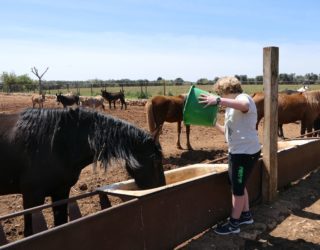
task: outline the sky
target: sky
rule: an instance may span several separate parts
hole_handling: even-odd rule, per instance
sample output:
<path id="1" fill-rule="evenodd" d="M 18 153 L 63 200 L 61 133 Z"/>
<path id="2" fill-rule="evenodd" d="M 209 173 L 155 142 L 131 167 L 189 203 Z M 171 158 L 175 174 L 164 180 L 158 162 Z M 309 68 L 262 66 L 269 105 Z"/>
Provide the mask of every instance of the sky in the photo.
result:
<path id="1" fill-rule="evenodd" d="M 129 79 L 133 80 L 146 79 L 151 81 L 161 77 L 168 80 L 173 80 L 179 77 L 186 81 L 196 81 L 201 78 L 213 79 L 217 77 L 232 75 L 245 75 L 252 77 L 263 74 L 263 48 L 272 46 L 279 47 L 279 73 L 303 75 L 310 73 L 320 74 L 320 34 L 319 30 L 320 18 L 320 0 L 270 0 L 266 1 L 250 0 L 94 0 L 0 0 L 0 72 L 14 73 L 18 75 L 27 74 L 33 79 L 37 79 L 31 72 L 31 67 L 36 67 L 40 73 L 49 68 L 42 80 L 88 80 L 92 79 L 109 80 Z"/>

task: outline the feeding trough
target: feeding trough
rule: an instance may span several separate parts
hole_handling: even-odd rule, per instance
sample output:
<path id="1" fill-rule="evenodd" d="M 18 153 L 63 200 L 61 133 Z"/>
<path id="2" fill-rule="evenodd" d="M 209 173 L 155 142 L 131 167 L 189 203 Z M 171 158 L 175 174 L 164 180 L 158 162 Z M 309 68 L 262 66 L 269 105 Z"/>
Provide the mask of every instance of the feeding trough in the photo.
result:
<path id="1" fill-rule="evenodd" d="M 297 147 L 310 143 L 310 142 L 318 140 L 319 139 L 301 139 L 299 140 L 292 140 L 282 141 L 278 141 L 278 152 L 283 150 L 287 150 L 294 147 Z"/>
<path id="2" fill-rule="evenodd" d="M 222 172 L 227 170 L 227 164 L 195 164 L 177 169 L 166 171 L 165 172 L 166 186 L 151 189 L 143 190 L 139 189 L 133 180 L 124 181 L 101 187 L 97 190 L 113 195 L 121 197 L 140 197 L 166 189 L 170 188 L 192 181 L 194 181 L 200 178 L 217 173 Z"/>
<path id="3" fill-rule="evenodd" d="M 120 204 L 104 209 L 92 215 L 82 217 L 63 225 L 53 228 L 16 242 L 5 245 L 5 249 L 25 250 L 42 249 L 52 250 L 61 248 L 82 250 L 89 249 L 171 249 L 205 230 L 230 214 L 231 208 L 231 193 L 228 179 L 227 164 L 195 164 L 164 172 L 167 184 L 161 187 L 147 190 L 139 190 L 132 180 L 117 183 L 99 188 L 96 193 L 124 197 L 130 200 Z M 320 145 L 320 140 L 314 139 L 301 139 L 303 140 L 284 141 L 278 142 L 278 189 L 302 177 L 320 165 L 320 156 L 318 152 Z M 261 201 L 261 179 L 263 163 L 261 157 L 249 178 L 247 189 L 250 195 L 250 202 L 254 204 Z"/>

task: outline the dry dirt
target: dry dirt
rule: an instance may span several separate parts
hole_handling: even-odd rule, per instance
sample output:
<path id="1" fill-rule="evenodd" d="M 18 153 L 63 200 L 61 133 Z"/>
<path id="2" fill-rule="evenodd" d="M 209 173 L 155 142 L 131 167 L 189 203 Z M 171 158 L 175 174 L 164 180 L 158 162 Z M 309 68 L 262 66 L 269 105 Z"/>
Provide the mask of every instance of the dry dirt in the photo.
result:
<path id="1" fill-rule="evenodd" d="M 253 207 L 254 216 L 256 223 L 242 228 L 240 235 L 226 236 L 216 236 L 211 229 L 178 247 L 184 249 L 313 249 L 320 249 L 320 171 L 315 171 L 301 180 L 294 183 L 287 189 L 280 191 L 278 199 L 273 204 L 265 204 Z M 176 149 L 177 134 L 176 123 L 165 123 L 160 140 L 163 150 L 164 158 L 163 162 L 165 170 L 181 167 L 190 164 L 205 162 L 211 162 L 226 155 L 227 149 L 223 136 L 213 128 L 195 126 L 191 128 L 191 144 L 194 150 L 190 151 L 186 150 L 185 128 L 183 128 L 181 138 L 183 150 Z M 100 186 L 128 179 L 124 169 L 118 166 L 111 166 L 106 173 L 99 171 L 94 173 L 91 165 L 83 169 L 79 180 L 70 192 L 72 196 L 91 191 Z M 0 93 L 0 112 L 11 113 L 20 111 L 27 107 L 32 107 L 30 95 L 15 94 L 9 95 Z M 118 105 L 116 110 L 110 110 L 100 111 L 128 121 L 142 128 L 147 129 L 144 106 L 128 106 L 128 110 L 120 110 Z M 0 216 L 22 210 L 21 195 L 8 195 L 0 197 Z M 22 238 L 23 220 L 9 220 L 3 222 L 8 239 L 13 240 Z M 284 132 L 287 137 L 292 138 L 299 135 L 299 124 L 289 124 L 284 126 Z M 97 210 L 98 205 L 90 201 L 80 203 L 82 215 L 89 214 Z M 45 99 L 44 108 L 63 108 L 56 103 L 54 96 Z M 259 130 L 260 139 L 262 142 L 262 127 L 260 123 Z M 221 112 L 218 117 L 219 122 L 223 122 L 223 115 Z M 121 202 L 115 199 L 110 202 L 114 204 Z M 53 218 L 48 218 L 50 228 Z"/>

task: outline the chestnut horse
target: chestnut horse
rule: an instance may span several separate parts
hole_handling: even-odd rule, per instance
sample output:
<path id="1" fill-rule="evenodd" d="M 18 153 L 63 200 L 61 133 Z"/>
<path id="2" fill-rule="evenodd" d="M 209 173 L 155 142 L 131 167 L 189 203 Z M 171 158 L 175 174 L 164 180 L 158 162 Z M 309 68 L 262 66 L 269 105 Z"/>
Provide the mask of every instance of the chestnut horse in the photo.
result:
<path id="1" fill-rule="evenodd" d="M 163 126 L 164 122 L 171 122 L 169 123 L 177 122 L 177 129 L 178 135 L 177 144 L 177 148 L 182 149 L 180 142 L 181 125 L 183 118 L 183 106 L 184 108 L 185 95 L 181 95 L 177 96 L 155 96 L 149 100 L 146 105 L 146 113 L 148 126 L 151 133 L 157 142 L 159 140 L 159 136 Z M 190 135 L 190 125 L 186 125 L 187 147 L 190 150 L 192 150 L 189 137 Z"/>
<path id="2" fill-rule="evenodd" d="M 301 125 L 302 124 L 300 133 L 304 135 L 305 128 L 309 122 L 310 118 L 307 114 L 308 105 L 307 104 L 307 99 L 303 93 L 298 92 L 294 93 L 290 92 L 290 93 L 283 92 L 278 94 L 278 124 L 279 128 L 278 133 L 279 137 L 284 138 L 282 127 L 283 124 L 291 123 L 297 121 L 301 121 Z M 260 121 L 264 115 L 264 92 L 257 92 L 252 95 L 252 97 L 255 102 L 257 109 L 257 128 Z"/>
<path id="3" fill-rule="evenodd" d="M 312 132 L 313 128 L 316 130 L 320 129 L 319 125 L 320 109 L 320 91 L 318 90 L 314 90 L 312 91 L 307 91 L 302 93 L 305 97 L 307 101 L 307 111 L 305 116 L 305 120 L 301 125 L 302 134 L 303 134 L 307 131 L 309 137 L 313 136 L 311 132 Z M 314 136 L 318 135 L 314 132 Z"/>

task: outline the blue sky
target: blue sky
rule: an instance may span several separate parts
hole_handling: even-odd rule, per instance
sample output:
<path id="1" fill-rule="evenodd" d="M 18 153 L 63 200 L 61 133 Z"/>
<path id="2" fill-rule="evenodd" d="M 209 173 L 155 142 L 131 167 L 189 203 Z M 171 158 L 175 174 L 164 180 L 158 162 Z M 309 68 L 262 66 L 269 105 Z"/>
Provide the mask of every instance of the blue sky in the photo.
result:
<path id="1" fill-rule="evenodd" d="M 142 79 L 155 80 L 159 77 L 166 79 L 175 79 L 180 77 L 187 81 L 195 81 L 201 78 L 211 79 L 222 76 L 240 74 L 245 74 L 251 77 L 262 75 L 263 47 L 278 46 L 280 52 L 279 73 L 294 73 L 303 75 L 307 73 L 320 74 L 320 34 L 319 30 L 320 18 L 320 0 L 271 0 L 267 1 L 239 0 L 156 0 L 152 1 L 142 0 L 53 0 L 0 0 L 0 72 L 13 72 L 18 75 L 27 74 L 34 79 L 30 69 L 34 66 L 41 72 L 50 67 L 43 80 L 77 80 L 100 79 L 104 80 L 129 78 L 133 80 Z"/>

